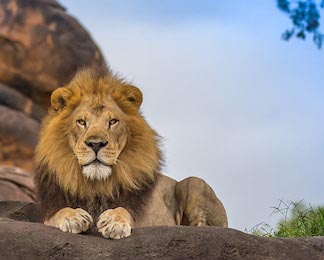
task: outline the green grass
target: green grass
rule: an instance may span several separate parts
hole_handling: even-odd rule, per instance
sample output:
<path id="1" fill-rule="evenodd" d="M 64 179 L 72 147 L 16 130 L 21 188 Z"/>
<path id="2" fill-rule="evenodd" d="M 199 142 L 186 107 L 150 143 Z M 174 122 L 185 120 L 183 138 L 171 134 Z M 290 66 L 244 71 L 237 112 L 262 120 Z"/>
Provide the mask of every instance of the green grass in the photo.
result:
<path id="1" fill-rule="evenodd" d="M 310 205 L 307 205 L 301 201 L 297 202 L 285 202 L 281 200 L 278 206 L 273 208 L 272 214 L 279 214 L 282 218 L 274 229 L 273 227 L 263 222 L 253 227 L 248 233 L 260 236 L 271 237 L 296 237 L 319 236 L 324 236 L 324 207 L 318 207 L 314 208 Z"/>

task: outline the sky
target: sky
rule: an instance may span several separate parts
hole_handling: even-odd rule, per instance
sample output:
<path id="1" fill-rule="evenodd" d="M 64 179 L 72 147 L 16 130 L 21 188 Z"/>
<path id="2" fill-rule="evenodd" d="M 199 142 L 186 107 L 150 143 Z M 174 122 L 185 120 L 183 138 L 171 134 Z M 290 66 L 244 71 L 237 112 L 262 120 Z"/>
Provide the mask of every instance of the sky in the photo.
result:
<path id="1" fill-rule="evenodd" d="M 291 22 L 276 6 L 276 0 L 262 1 L 164 0 L 124 0 L 88 1 L 60 0 L 61 4 L 89 31 L 111 67 L 142 90 L 144 97 L 142 112 L 149 123 L 163 138 L 163 149 L 166 159 L 164 173 L 177 180 L 192 176 L 201 177 L 210 184 L 226 208 L 230 227 L 245 231 L 262 222 L 275 226 L 280 217 L 272 214 L 273 208 L 279 204 L 279 200 L 292 201 L 302 200 L 315 206 L 324 204 L 324 82 L 323 78 L 324 50 L 318 50 L 311 40 L 306 41 L 294 40 L 287 42 L 280 40 L 281 33 L 291 27 Z"/>

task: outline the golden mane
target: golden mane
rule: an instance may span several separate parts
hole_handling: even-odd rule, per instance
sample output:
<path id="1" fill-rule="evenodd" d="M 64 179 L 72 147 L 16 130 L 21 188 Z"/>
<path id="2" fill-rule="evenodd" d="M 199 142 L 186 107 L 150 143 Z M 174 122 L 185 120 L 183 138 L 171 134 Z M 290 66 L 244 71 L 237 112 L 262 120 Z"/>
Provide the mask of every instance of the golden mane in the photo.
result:
<path id="1" fill-rule="evenodd" d="M 52 106 L 47 117 L 43 121 L 38 144 L 36 148 L 35 158 L 38 168 L 37 178 L 41 180 L 50 177 L 54 177 L 59 185 L 64 191 L 81 198 L 88 199 L 102 195 L 110 197 L 117 197 L 121 191 L 126 191 L 138 190 L 154 182 L 157 173 L 159 173 L 161 160 L 161 153 L 159 147 L 159 137 L 155 131 L 149 126 L 141 114 L 138 109 L 142 101 L 142 96 L 136 99 L 129 92 L 129 84 L 117 76 L 112 74 L 104 75 L 99 75 L 93 70 L 82 70 L 77 73 L 75 77 L 68 85 L 58 89 L 52 94 L 51 100 Z M 112 175 L 105 180 L 92 180 L 86 179 L 82 173 L 81 167 L 68 142 L 68 138 L 71 134 L 68 127 L 73 123 L 71 116 L 84 97 L 89 98 L 96 103 L 100 103 L 101 100 L 106 100 L 111 97 L 122 110 L 125 114 L 126 121 L 128 129 L 128 139 L 125 147 L 118 159 L 116 164 L 112 168 Z"/>

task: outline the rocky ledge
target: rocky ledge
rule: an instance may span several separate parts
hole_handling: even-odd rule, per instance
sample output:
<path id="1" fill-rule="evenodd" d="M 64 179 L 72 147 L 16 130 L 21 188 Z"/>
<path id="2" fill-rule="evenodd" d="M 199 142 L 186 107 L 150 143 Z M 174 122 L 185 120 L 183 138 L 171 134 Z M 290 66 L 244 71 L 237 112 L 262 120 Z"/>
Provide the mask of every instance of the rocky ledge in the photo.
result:
<path id="1" fill-rule="evenodd" d="M 206 227 L 186 227 L 182 226 L 172 227 L 155 227 L 135 228 L 131 237 L 120 240 L 109 240 L 102 238 L 97 232 L 91 232 L 84 234 L 71 234 L 62 232 L 57 229 L 45 226 L 39 222 L 39 218 L 35 205 L 31 203 L 25 202 L 1 201 L 0 206 L 0 259 L 22 259 L 26 260 L 51 259 L 64 259 L 68 260 L 77 259 L 191 259 L 238 260 L 272 260 L 276 259 L 289 260 L 324 260 L 324 237 L 295 238 L 289 239 L 266 238 L 250 235 L 230 228 Z"/>

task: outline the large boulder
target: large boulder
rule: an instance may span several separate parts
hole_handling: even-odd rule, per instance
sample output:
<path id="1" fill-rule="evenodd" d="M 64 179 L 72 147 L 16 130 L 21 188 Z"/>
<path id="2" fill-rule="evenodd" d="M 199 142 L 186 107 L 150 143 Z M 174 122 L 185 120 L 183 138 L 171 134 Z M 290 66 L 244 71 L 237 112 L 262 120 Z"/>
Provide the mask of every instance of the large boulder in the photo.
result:
<path id="1" fill-rule="evenodd" d="M 18 259 L 30 260 L 47 259 L 58 259 L 62 260 L 79 259 L 93 260 L 102 259 L 201 259 L 226 260 L 324 260 L 324 237 L 294 238 L 290 239 L 278 238 L 266 238 L 250 235 L 236 230 L 217 227 L 186 227 L 182 226 L 170 227 L 155 227 L 135 228 L 129 238 L 114 241 L 105 239 L 96 232 L 91 232 L 82 235 L 66 233 L 54 228 L 45 226 L 38 222 L 39 218 L 34 204 L 18 202 L 0 202 L 0 259 Z"/>
<path id="2" fill-rule="evenodd" d="M 102 70 L 107 70 L 105 61 L 100 51 L 87 31 L 80 25 L 78 21 L 69 15 L 64 8 L 56 0 L 0 0 L 0 81 L 15 88 L 46 108 L 49 103 L 49 96 L 52 91 L 59 86 L 68 82 L 73 76 L 78 68 L 86 66 L 95 66 Z"/>

